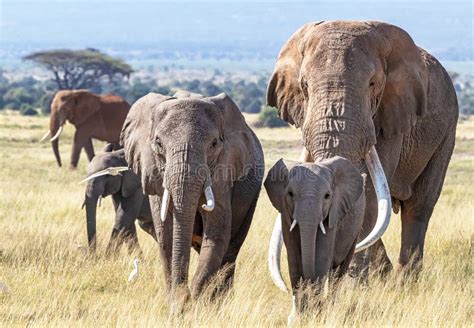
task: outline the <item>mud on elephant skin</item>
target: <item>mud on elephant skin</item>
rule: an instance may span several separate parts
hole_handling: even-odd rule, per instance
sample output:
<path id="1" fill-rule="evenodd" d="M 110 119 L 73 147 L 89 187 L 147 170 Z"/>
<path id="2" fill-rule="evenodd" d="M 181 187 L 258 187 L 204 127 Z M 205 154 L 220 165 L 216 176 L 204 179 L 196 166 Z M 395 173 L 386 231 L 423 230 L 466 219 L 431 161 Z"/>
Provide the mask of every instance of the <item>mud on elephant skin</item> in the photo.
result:
<path id="1" fill-rule="evenodd" d="M 120 132 L 124 121 L 129 111 L 130 105 L 119 96 L 109 95 L 98 96 L 86 90 L 60 90 L 54 97 L 51 104 L 50 131 L 40 140 L 42 141 L 51 136 L 50 140 L 52 147 L 58 166 L 62 165 L 59 149 L 59 138 L 63 130 L 63 126 L 67 121 L 74 125 L 76 129 L 74 136 L 70 168 L 76 168 L 78 163 L 81 150 L 84 148 L 90 162 L 94 156 L 94 151 L 92 141 L 93 138 L 103 141 L 114 143 L 118 146 Z"/>
<path id="2" fill-rule="evenodd" d="M 84 204 L 86 211 L 87 234 L 89 247 L 91 251 L 96 251 L 96 208 L 102 197 L 112 196 L 113 203 L 115 208 L 115 221 L 107 248 L 107 254 L 111 254 L 116 253 L 124 242 L 128 245 L 129 252 L 139 248 L 135 221 L 137 220 L 140 227 L 149 234 L 156 240 L 156 236 L 153 224 L 148 196 L 144 195 L 138 176 L 127 168 L 127 164 L 123 150 L 113 151 L 110 144 L 106 146 L 106 152 L 99 154 L 92 159 L 88 166 L 88 174 Z"/>
<path id="3" fill-rule="evenodd" d="M 282 48 L 268 86 L 267 97 L 268 104 L 278 108 L 280 117 L 302 129 L 305 161 L 319 160 L 339 156 L 347 158 L 362 172 L 367 173 L 372 169 L 378 173 L 378 179 L 371 174 L 372 182 L 366 184 L 366 211 L 359 244 L 356 250 L 362 250 L 372 245 L 367 254 L 360 253 L 355 256 L 355 263 L 360 263 L 363 258 L 378 258 L 376 265 L 384 271 L 391 269 L 391 265 L 380 237 L 386 229 L 391 210 L 390 200 L 394 199 L 401 209 L 402 233 L 399 263 L 404 270 L 417 272 L 422 262 L 426 229 L 430 218 L 441 191 L 449 161 L 454 147 L 458 108 L 456 97 L 452 83 L 446 71 L 434 57 L 416 45 L 407 32 L 398 27 L 386 23 L 371 21 L 330 21 L 306 24 L 294 33 Z"/>
<path id="4" fill-rule="evenodd" d="M 172 310 L 179 309 L 190 294 L 187 286 L 191 244 L 200 250 L 198 265 L 192 282 L 191 293 L 193 297 L 200 295 L 204 286 L 219 269 L 226 268 L 224 281 L 218 288 L 226 289 L 233 280 L 236 259 L 252 220 L 263 177 L 264 162 L 261 145 L 234 102 L 225 94 L 200 99 L 194 96 L 175 98 L 154 93 L 150 93 L 136 102 L 132 107 L 122 130 L 121 141 L 125 150 L 126 159 L 132 170 L 140 176 L 145 193 L 149 194 L 167 285 L 171 292 Z M 202 236 L 194 232 L 202 224 Z"/>

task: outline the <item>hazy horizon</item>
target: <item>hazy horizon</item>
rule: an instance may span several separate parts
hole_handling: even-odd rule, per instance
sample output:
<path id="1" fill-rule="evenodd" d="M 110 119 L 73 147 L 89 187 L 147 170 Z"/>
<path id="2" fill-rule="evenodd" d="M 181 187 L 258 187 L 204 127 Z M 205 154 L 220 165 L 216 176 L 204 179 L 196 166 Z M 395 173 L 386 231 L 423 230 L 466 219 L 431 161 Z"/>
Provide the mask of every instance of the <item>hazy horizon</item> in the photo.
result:
<path id="1" fill-rule="evenodd" d="M 300 26 L 311 21 L 339 19 L 376 20 L 386 21 L 399 26 L 408 31 L 418 45 L 426 49 L 442 60 L 449 61 L 474 60 L 473 41 L 472 3 L 468 1 L 442 2 L 369 1 L 296 3 L 280 2 L 236 2 L 222 1 L 191 3 L 182 2 L 108 1 L 85 0 L 79 1 L 18 1 L 4 0 L 0 5 L 1 22 L 0 27 L 0 60 L 14 60 L 31 51 L 55 48 L 81 48 L 92 47 L 118 54 L 126 58 L 146 58 L 147 54 L 159 52 L 201 53 L 244 54 L 245 58 L 275 58 L 284 41 Z"/>

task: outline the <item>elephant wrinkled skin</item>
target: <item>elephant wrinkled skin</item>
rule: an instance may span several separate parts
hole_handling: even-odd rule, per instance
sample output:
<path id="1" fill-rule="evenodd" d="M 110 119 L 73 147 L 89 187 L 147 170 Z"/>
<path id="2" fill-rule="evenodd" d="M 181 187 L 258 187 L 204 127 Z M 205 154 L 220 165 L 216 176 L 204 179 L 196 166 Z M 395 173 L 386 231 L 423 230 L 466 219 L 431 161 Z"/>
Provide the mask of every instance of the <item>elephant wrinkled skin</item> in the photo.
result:
<path id="1" fill-rule="evenodd" d="M 189 294 L 187 285 L 191 244 L 200 252 L 199 259 L 190 294 L 194 297 L 200 294 L 206 282 L 221 268 L 226 268 L 223 289 L 232 282 L 236 258 L 250 226 L 263 177 L 263 154 L 259 141 L 232 100 L 225 94 L 204 98 L 181 92 L 178 98 L 151 93 L 139 99 L 132 107 L 123 127 L 121 138 L 127 160 L 132 170 L 140 176 L 145 193 L 150 195 L 150 201 L 168 288 L 172 291 L 171 298 L 180 307 Z M 160 217 L 160 206 L 164 206 L 163 221 Z M 161 199 L 164 194 L 169 201 L 162 204 Z"/>
<path id="2" fill-rule="evenodd" d="M 119 175 L 105 175 L 96 177 L 88 181 L 86 187 L 84 204 L 86 211 L 87 232 L 89 247 L 91 251 L 95 251 L 96 247 L 96 207 L 101 198 L 111 195 L 116 212 L 115 221 L 110 239 L 107 248 L 107 254 L 116 253 L 123 242 L 127 242 L 130 251 L 139 247 L 135 222 L 137 220 L 140 227 L 146 232 L 156 239 L 148 197 L 143 194 L 140 180 L 136 174 L 129 170 L 120 173 Z M 99 154 L 92 159 L 88 166 L 88 176 L 111 167 L 126 167 L 125 155 L 123 150 L 111 151 L 112 145 L 108 144 L 106 152 Z"/>
<path id="3" fill-rule="evenodd" d="M 98 96 L 86 90 L 60 90 L 54 97 L 51 104 L 50 131 L 43 137 L 42 141 L 51 135 L 51 144 L 58 166 L 62 166 L 59 150 L 59 137 L 62 131 L 64 124 L 68 121 L 75 126 L 76 130 L 74 136 L 70 168 L 76 168 L 78 163 L 81 150 L 84 148 L 90 162 L 94 156 L 94 151 L 92 142 L 92 138 L 107 142 L 114 143 L 118 146 L 119 137 L 123 123 L 129 111 L 130 105 L 119 96 L 109 95 Z"/>
<path id="4" fill-rule="evenodd" d="M 369 150 L 374 146 L 379 156 L 396 210 L 401 207 L 402 230 L 399 263 L 402 268 L 409 272 L 417 271 L 421 267 L 426 229 L 430 218 L 441 191 L 449 161 L 454 147 L 458 108 L 456 97 L 450 77 L 438 61 L 426 51 L 418 47 L 407 33 L 398 27 L 382 22 L 331 21 L 306 24 L 293 34 L 281 50 L 272 76 L 268 85 L 267 98 L 268 105 L 277 107 L 282 118 L 302 129 L 304 147 L 308 153 L 304 161 L 318 161 L 336 156 L 347 158 L 363 173 L 368 173 L 364 160 Z M 365 216 L 359 239 L 363 239 L 372 230 L 377 213 L 377 203 L 373 183 L 367 183 Z M 392 268 L 382 242 L 378 240 L 367 254 L 357 253 L 354 259 L 355 267 L 370 257 L 378 259 L 377 267 L 384 273 Z"/>

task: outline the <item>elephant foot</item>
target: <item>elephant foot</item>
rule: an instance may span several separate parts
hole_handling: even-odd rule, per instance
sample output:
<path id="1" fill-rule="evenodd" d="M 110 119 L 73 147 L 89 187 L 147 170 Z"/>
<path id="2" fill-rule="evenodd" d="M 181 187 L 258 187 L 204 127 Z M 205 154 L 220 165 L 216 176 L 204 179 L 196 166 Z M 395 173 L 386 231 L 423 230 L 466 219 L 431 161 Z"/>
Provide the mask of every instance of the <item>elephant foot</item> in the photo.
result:
<path id="1" fill-rule="evenodd" d="M 188 304 L 191 297 L 189 290 L 186 285 L 185 287 L 176 287 L 174 291 L 171 293 L 170 302 L 170 315 L 175 316 L 183 314 L 185 312 L 187 304 Z"/>
<path id="2" fill-rule="evenodd" d="M 77 165 L 70 164 L 72 165 L 69 166 L 69 170 L 73 171 L 77 170 Z"/>

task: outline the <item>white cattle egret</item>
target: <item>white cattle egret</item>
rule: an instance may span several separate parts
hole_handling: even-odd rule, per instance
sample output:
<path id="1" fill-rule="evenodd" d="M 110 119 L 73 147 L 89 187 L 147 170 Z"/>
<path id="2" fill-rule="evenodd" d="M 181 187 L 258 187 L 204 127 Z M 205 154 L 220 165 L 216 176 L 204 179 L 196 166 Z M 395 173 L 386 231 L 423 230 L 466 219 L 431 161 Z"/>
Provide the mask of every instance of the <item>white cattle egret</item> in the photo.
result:
<path id="1" fill-rule="evenodd" d="M 129 275 L 128 280 L 128 282 L 132 282 L 136 280 L 138 278 L 139 274 L 139 260 L 137 259 L 135 259 L 133 263 L 134 264 L 134 268 Z"/>

